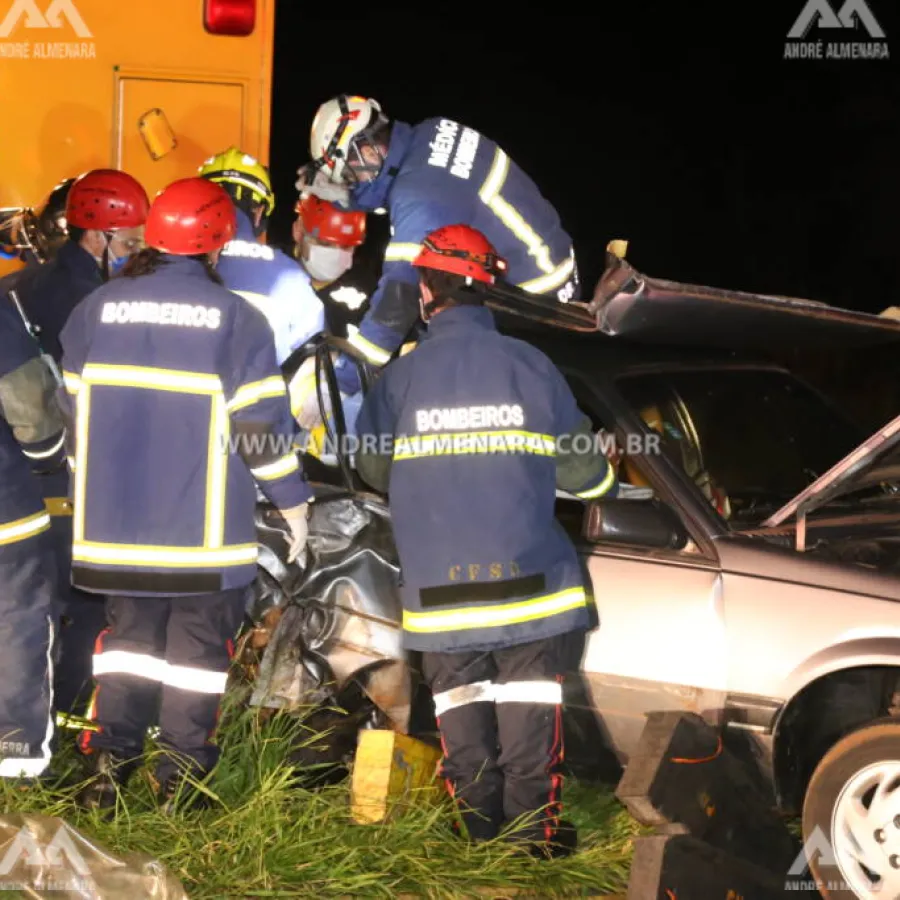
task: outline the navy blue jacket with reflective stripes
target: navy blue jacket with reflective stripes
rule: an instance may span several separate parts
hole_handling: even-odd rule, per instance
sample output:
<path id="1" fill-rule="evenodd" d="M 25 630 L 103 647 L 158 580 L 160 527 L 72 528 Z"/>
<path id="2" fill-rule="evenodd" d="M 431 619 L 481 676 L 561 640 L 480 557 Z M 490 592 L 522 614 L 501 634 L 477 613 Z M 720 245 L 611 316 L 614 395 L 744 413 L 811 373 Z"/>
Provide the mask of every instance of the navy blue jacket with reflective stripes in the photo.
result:
<path id="1" fill-rule="evenodd" d="M 586 421 L 563 377 L 548 358 L 532 345 L 498 334 L 488 309 L 464 306 L 443 310 L 429 322 L 426 336 L 412 352 L 389 363 L 365 398 L 357 424 L 361 447 L 356 466 L 368 481 L 367 456 L 392 453 L 388 489 L 393 527 L 401 563 L 405 641 L 410 649 L 434 651 L 486 650 L 537 640 L 588 626 L 590 622 L 581 571 L 574 546 L 554 516 L 557 479 L 557 439 L 583 429 Z M 574 490 L 584 498 L 616 491 L 615 475 L 603 455 L 592 452 L 591 475 Z"/>
<path id="2" fill-rule="evenodd" d="M 61 415 L 54 396 L 55 380 L 40 357 L 38 348 L 9 300 L 5 297 L 0 300 L 0 555 L 8 547 L 49 529 L 50 522 L 33 467 L 52 469 L 62 461 L 63 428 Z"/>
<path id="3" fill-rule="evenodd" d="M 532 180 L 494 141 L 464 125 L 438 116 L 414 126 L 394 121 L 388 156 L 378 178 L 351 191 L 351 202 L 360 210 L 388 209 L 392 235 L 385 252 L 381 281 L 370 302 L 370 308 L 352 341 L 376 366 L 385 363 L 418 318 L 417 275 L 411 264 L 425 235 L 444 225 L 465 223 L 482 232 L 509 265 L 505 280 L 532 293 L 557 295 L 566 300 L 578 299 L 577 277 L 572 239 L 562 227 L 558 213 Z M 356 367 L 340 366 L 341 387 L 350 392 Z"/>
<path id="4" fill-rule="evenodd" d="M 293 431 L 285 384 L 276 362 L 272 333 L 263 315 L 242 298 L 210 280 L 200 261 L 163 255 L 164 264 L 150 275 L 116 278 L 88 296 L 72 314 L 62 334 L 63 370 L 71 419 L 74 507 L 73 583 L 87 591 L 162 596 L 213 592 L 249 584 L 254 579 L 257 548 L 253 518 L 257 486 L 278 508 L 287 509 L 307 501 L 312 496 L 291 446 Z"/>
<path id="5" fill-rule="evenodd" d="M 104 283 L 99 266 L 91 255 L 71 239 L 61 246 L 53 260 L 42 265 L 34 265 L 23 270 L 13 286 L 28 318 L 39 331 L 41 346 L 59 364 L 62 354 L 60 334 L 71 312 L 84 297 Z"/>
<path id="6" fill-rule="evenodd" d="M 299 347 L 324 330 L 325 324 L 324 305 L 312 287 L 310 277 L 299 263 L 278 249 L 261 243 L 255 238 L 250 220 L 243 211 L 237 209 L 238 229 L 236 238 L 224 247 L 216 268 L 227 288 L 241 295 L 259 309 L 266 317 L 274 333 L 277 361 L 280 365 Z"/>

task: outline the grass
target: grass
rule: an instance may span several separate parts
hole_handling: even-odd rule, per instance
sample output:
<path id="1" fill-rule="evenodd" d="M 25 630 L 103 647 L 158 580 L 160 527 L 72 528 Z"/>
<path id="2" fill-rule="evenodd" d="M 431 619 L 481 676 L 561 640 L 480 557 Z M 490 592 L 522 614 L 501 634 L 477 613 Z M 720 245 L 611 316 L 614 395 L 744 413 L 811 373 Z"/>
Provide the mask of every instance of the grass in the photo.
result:
<path id="1" fill-rule="evenodd" d="M 82 765 L 73 748 L 62 748 L 55 766 L 56 782 L 23 790 L 1 783 L 5 811 L 58 816 L 114 853 L 137 851 L 161 860 L 182 883 L 191 900 L 229 900 L 233 898 L 342 897 L 397 898 L 405 894 L 422 898 L 507 897 L 516 889 L 528 896 L 546 898 L 625 893 L 632 841 L 640 830 L 606 788 L 566 780 L 566 816 L 579 827 L 580 851 L 568 859 L 539 862 L 496 842 L 471 847 L 453 835 L 450 805 L 412 801 L 389 824 L 360 826 L 349 818 L 349 781 L 312 790 L 297 786 L 297 771 L 285 761 L 296 738 L 296 724 L 285 718 L 261 725 L 256 718 L 245 715 L 232 719 L 221 729 L 222 757 L 219 768 L 203 789 L 216 799 L 211 808 L 166 818 L 155 806 L 149 779 L 139 774 L 122 794 L 114 819 L 80 811 L 75 805 L 72 781 Z"/>

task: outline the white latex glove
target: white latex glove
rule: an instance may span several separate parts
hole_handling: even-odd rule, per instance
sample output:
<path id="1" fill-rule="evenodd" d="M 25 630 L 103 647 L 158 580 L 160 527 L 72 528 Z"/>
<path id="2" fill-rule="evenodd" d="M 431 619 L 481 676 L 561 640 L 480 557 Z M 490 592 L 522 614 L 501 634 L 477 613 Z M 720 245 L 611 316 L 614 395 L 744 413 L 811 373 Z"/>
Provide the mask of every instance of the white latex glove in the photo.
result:
<path id="1" fill-rule="evenodd" d="M 287 557 L 287 562 L 291 563 L 298 559 L 302 553 L 301 565 L 305 563 L 306 549 L 308 534 L 308 502 L 281 512 L 290 530 L 291 536 L 289 543 L 289 549 Z"/>
<path id="2" fill-rule="evenodd" d="M 302 429 L 309 431 L 324 423 L 320 412 L 316 386 L 316 362 L 315 357 L 309 357 L 303 363 L 292 378 L 288 388 L 291 409 L 295 419 Z M 327 416 L 331 416 L 331 404 L 329 392 L 325 389 L 322 395 Z M 337 361 L 338 353 L 331 353 L 332 363 Z"/>
<path id="3" fill-rule="evenodd" d="M 315 357 L 311 356 L 304 361 L 291 380 L 288 389 L 292 414 L 302 429 L 310 431 L 322 423 L 322 419 L 319 408 L 316 386 Z M 328 396 L 326 391 L 323 397 L 328 410 Z"/>
<path id="4" fill-rule="evenodd" d="M 322 199 L 345 207 L 349 207 L 349 188 L 344 185 L 334 183 L 323 169 L 317 169 L 310 181 L 310 173 L 308 165 L 297 170 L 298 176 L 295 186 L 302 197 L 308 194 L 312 194 Z"/>

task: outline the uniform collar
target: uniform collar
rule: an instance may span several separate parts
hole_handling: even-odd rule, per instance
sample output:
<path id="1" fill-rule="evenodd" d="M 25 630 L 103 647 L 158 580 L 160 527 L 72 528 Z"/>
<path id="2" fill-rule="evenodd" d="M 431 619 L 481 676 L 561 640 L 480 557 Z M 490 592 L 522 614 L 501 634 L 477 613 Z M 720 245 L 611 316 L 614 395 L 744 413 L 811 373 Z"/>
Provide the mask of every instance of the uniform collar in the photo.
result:
<path id="1" fill-rule="evenodd" d="M 58 265 L 77 277 L 93 281 L 99 286 L 103 281 L 100 266 L 91 254 L 74 241 L 68 239 L 59 249 L 55 258 L 58 262 Z"/>
<path id="2" fill-rule="evenodd" d="M 249 216 L 241 209 L 235 207 L 237 224 L 236 237 L 235 239 L 248 242 L 257 242 L 257 237 L 254 232 L 253 224 Z"/>
<path id="3" fill-rule="evenodd" d="M 163 253 L 162 258 L 165 265 L 158 269 L 152 274 L 167 274 L 176 273 L 180 275 L 201 275 L 206 278 L 207 276 L 206 268 L 201 260 L 189 257 Z"/>
<path id="4" fill-rule="evenodd" d="M 457 333 L 461 331 L 480 331 L 497 330 L 492 312 L 487 307 L 465 306 L 457 306 L 445 309 L 439 313 L 427 323 L 426 338 L 437 337 L 451 333 Z"/>
<path id="5" fill-rule="evenodd" d="M 354 207 L 361 210 L 374 210 L 385 206 L 389 192 L 412 143 L 413 126 L 403 122 L 393 121 L 388 153 L 379 175 L 372 181 L 360 184 L 351 190 L 350 197 Z"/>

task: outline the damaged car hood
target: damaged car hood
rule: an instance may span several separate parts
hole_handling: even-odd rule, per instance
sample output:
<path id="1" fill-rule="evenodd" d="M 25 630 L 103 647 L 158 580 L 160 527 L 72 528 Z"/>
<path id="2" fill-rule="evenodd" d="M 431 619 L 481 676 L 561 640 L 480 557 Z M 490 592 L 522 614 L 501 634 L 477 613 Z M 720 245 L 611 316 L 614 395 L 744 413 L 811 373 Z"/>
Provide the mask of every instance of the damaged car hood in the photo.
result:
<path id="1" fill-rule="evenodd" d="M 898 416 L 862 443 L 811 484 L 773 514 L 763 523 L 763 527 L 777 527 L 800 513 L 807 514 L 823 506 L 840 495 L 889 479 L 896 479 L 900 473 L 896 459 L 891 466 L 886 466 L 887 458 L 900 442 L 900 416 Z"/>
<path id="2" fill-rule="evenodd" d="M 647 276 L 636 270 L 626 261 L 609 254 L 606 267 L 587 309 L 596 317 L 597 331 L 611 337 L 619 337 L 645 343 L 760 352 L 783 349 L 841 346 L 869 346 L 900 341 L 900 322 L 807 299 L 768 295 L 675 282 Z"/>

